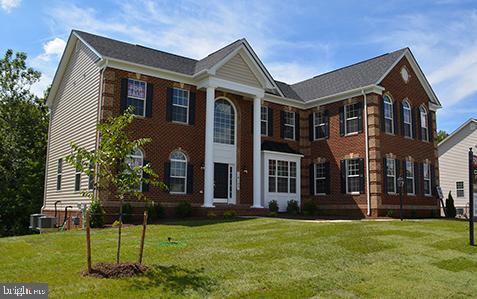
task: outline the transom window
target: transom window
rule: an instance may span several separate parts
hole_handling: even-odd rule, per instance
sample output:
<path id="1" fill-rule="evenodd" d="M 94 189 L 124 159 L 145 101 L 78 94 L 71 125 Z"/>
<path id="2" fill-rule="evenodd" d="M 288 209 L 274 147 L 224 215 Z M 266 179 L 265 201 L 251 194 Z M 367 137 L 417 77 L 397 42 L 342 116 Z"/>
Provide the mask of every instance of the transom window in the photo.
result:
<path id="1" fill-rule="evenodd" d="M 352 159 L 350 160 L 346 160 L 346 187 L 347 193 L 359 193 L 361 188 L 360 187 L 360 174 L 359 159 Z"/>
<path id="2" fill-rule="evenodd" d="M 57 162 L 57 175 L 56 190 L 61 190 L 62 172 L 62 167 L 63 161 L 61 157 Z"/>
<path id="3" fill-rule="evenodd" d="M 177 122 L 184 123 L 188 123 L 189 107 L 189 91 L 187 90 L 177 88 L 173 88 L 172 91 L 172 114 L 171 112 L 172 121 Z"/>
<path id="4" fill-rule="evenodd" d="M 422 140 L 427 141 L 429 141 L 428 134 L 428 117 L 426 108 L 424 106 L 420 106 L 420 112 L 421 132 Z"/>
<path id="5" fill-rule="evenodd" d="M 386 176 L 386 185 L 388 193 L 396 193 L 396 160 L 394 159 L 386 159 L 386 171 L 387 169 Z"/>
<path id="6" fill-rule="evenodd" d="M 266 136 L 268 136 L 268 121 L 269 123 L 268 116 L 268 108 L 263 106 L 261 108 L 261 135 Z"/>
<path id="7" fill-rule="evenodd" d="M 405 161 L 406 169 L 406 193 L 409 195 L 414 195 L 415 193 L 415 180 L 414 175 L 415 177 L 414 170 L 414 163 L 408 160 Z"/>
<path id="8" fill-rule="evenodd" d="M 424 190 L 424 194 L 428 196 L 431 195 L 431 181 L 430 164 L 426 162 L 424 163 L 423 164 L 423 174 Z"/>
<path id="9" fill-rule="evenodd" d="M 224 144 L 231 144 L 231 145 L 235 143 L 235 112 L 233 107 L 231 103 L 224 99 L 220 99 L 215 101 L 214 112 L 214 142 Z"/>
<path id="10" fill-rule="evenodd" d="M 463 181 L 459 181 L 457 182 L 456 183 L 456 191 L 457 197 L 464 197 L 464 183 Z"/>
<path id="11" fill-rule="evenodd" d="M 403 112 L 403 118 L 404 136 L 412 138 L 412 118 L 411 107 L 408 101 L 406 100 L 402 102 Z"/>
<path id="12" fill-rule="evenodd" d="M 314 140 L 318 139 L 325 138 L 327 134 L 326 129 L 326 118 L 324 112 L 315 112 L 313 117 L 314 121 L 313 120 L 314 128 Z"/>
<path id="13" fill-rule="evenodd" d="M 390 96 L 383 96 L 384 112 L 385 132 L 393 134 L 394 132 L 393 110 L 393 105 L 392 100 L 388 97 Z"/>
<path id="14" fill-rule="evenodd" d="M 288 193 L 296 193 L 296 162 L 277 160 L 269 160 L 269 192 Z"/>
<path id="15" fill-rule="evenodd" d="M 126 162 L 129 166 L 132 169 L 143 166 L 143 153 L 140 149 L 136 149 L 133 153 L 126 158 Z M 139 184 L 139 186 L 135 186 L 135 189 L 138 191 L 142 191 L 142 184 Z M 141 180 L 143 176 L 143 173 L 141 170 L 140 176 Z"/>
<path id="16" fill-rule="evenodd" d="M 359 118 L 360 108 L 359 103 L 354 103 L 356 104 L 346 105 L 344 110 L 345 116 L 345 134 L 349 134 L 358 133 L 359 131 Z"/>
<path id="17" fill-rule="evenodd" d="M 295 113 L 293 112 L 284 111 L 284 138 L 295 140 Z"/>
<path id="18" fill-rule="evenodd" d="M 187 167 L 187 161 L 186 156 L 181 151 L 176 151 L 171 154 L 170 163 L 170 178 L 169 187 L 170 193 L 177 194 L 186 194 Z"/>
<path id="19" fill-rule="evenodd" d="M 317 163 L 319 164 L 315 164 L 315 194 L 325 194 L 326 192 L 326 177 L 327 179 L 326 167 L 325 163 Z"/>
<path id="20" fill-rule="evenodd" d="M 146 82 L 130 79 L 128 79 L 128 91 L 127 106 L 134 106 L 134 114 L 140 116 L 145 116 L 146 91 Z"/>

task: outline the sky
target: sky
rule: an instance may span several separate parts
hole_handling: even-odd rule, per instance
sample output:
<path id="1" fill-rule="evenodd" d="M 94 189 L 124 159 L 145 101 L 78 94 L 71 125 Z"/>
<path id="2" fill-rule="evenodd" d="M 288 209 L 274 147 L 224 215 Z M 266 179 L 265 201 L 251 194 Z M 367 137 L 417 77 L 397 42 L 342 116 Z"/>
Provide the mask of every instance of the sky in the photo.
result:
<path id="1" fill-rule="evenodd" d="M 27 53 L 29 65 L 42 72 L 42 79 L 31 90 L 40 96 L 51 82 L 72 28 L 77 29 L 198 59 L 240 38 L 246 38 L 274 78 L 289 83 L 295 83 L 322 73 L 405 47 L 410 48 L 444 107 L 437 112 L 438 129 L 451 132 L 468 119 L 477 117 L 477 0 L 399 1 L 344 1 L 340 0 L 290 1 L 235 1 L 177 0 L 173 1 L 149 0 L 86 0 L 78 1 L 56 0 L 0 0 L 0 50 L 3 54 L 8 49 Z"/>

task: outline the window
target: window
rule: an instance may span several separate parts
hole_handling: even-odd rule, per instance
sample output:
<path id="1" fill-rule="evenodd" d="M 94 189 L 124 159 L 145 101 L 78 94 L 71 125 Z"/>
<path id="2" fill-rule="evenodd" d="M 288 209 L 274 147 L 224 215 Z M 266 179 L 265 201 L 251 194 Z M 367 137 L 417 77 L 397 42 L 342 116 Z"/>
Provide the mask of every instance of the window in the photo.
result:
<path id="1" fill-rule="evenodd" d="M 261 109 L 261 135 L 264 136 L 268 136 L 268 121 L 269 123 L 268 116 L 268 108 L 262 106 Z M 270 121 L 272 121 L 271 119 Z"/>
<path id="2" fill-rule="evenodd" d="M 315 194 L 326 194 L 326 183 L 327 175 L 326 164 L 324 163 L 317 163 L 319 164 L 315 164 Z"/>
<path id="3" fill-rule="evenodd" d="M 181 151 L 176 151 L 172 153 L 170 160 L 170 180 L 169 185 L 170 193 L 175 194 L 186 194 L 187 167 L 187 161 L 186 157 Z"/>
<path id="4" fill-rule="evenodd" d="M 414 163 L 408 160 L 405 161 L 406 169 L 406 193 L 409 195 L 414 195 L 415 193 L 415 188 L 414 169 Z"/>
<path id="5" fill-rule="evenodd" d="M 323 138 L 327 137 L 326 119 L 325 114 L 324 112 L 315 112 L 314 115 L 313 119 L 314 131 L 314 140 Z"/>
<path id="6" fill-rule="evenodd" d="M 421 106 L 420 109 L 420 116 L 421 128 L 421 132 L 422 140 L 425 141 L 429 141 L 428 132 L 428 117 L 426 109 L 424 106 Z"/>
<path id="7" fill-rule="evenodd" d="M 172 121 L 177 122 L 184 123 L 188 123 L 189 107 L 189 92 L 190 91 L 176 88 L 173 88 L 172 91 L 172 114 L 171 112 Z"/>
<path id="8" fill-rule="evenodd" d="M 62 158 L 59 158 L 57 162 L 57 179 L 56 190 L 61 190 L 62 171 Z"/>
<path id="9" fill-rule="evenodd" d="M 349 134 L 358 133 L 359 131 L 359 114 L 361 110 L 358 102 L 354 104 L 345 106 L 344 112 L 345 114 L 345 134 Z"/>
<path id="10" fill-rule="evenodd" d="M 396 193 L 396 160 L 394 159 L 386 159 L 386 184 L 387 192 L 390 193 Z"/>
<path id="11" fill-rule="evenodd" d="M 75 176 L 74 191 L 80 191 L 81 187 L 81 171 L 77 169 L 75 171 Z"/>
<path id="12" fill-rule="evenodd" d="M 93 190 L 94 186 L 94 175 L 92 174 L 88 176 L 88 190 Z M 89 166 L 90 171 L 94 171 L 94 167 L 93 163 L 90 163 Z"/>
<path id="13" fill-rule="evenodd" d="M 127 106 L 134 106 L 134 114 L 140 116 L 145 116 L 146 91 L 146 82 L 130 79 L 128 79 L 128 91 Z"/>
<path id="14" fill-rule="evenodd" d="M 215 101 L 214 114 L 214 142 L 224 144 L 235 144 L 235 112 L 233 107 L 231 103 L 224 99 L 220 99 Z"/>
<path id="15" fill-rule="evenodd" d="M 411 107 L 408 101 L 406 100 L 402 102 L 403 111 L 403 120 L 404 136 L 407 137 L 412 138 L 412 118 Z"/>
<path id="16" fill-rule="evenodd" d="M 290 193 L 296 193 L 296 182 L 297 168 L 296 162 L 276 160 L 269 160 L 269 192 Z"/>
<path id="17" fill-rule="evenodd" d="M 464 183 L 463 181 L 459 181 L 457 182 L 456 183 L 456 191 L 457 197 L 464 197 Z"/>
<path id="18" fill-rule="evenodd" d="M 425 162 L 424 164 L 423 162 L 423 175 L 424 189 L 424 193 L 426 196 L 430 196 L 431 194 L 431 181 L 430 164 Z"/>
<path id="19" fill-rule="evenodd" d="M 385 96 L 383 97 L 384 113 L 384 122 L 385 132 L 388 133 L 393 134 L 394 132 L 393 110 L 393 105 L 392 100 L 388 97 L 390 96 Z"/>
<path id="20" fill-rule="evenodd" d="M 359 159 L 353 159 L 351 160 L 346 160 L 346 187 L 347 193 L 359 193 L 361 188 L 360 187 L 360 172 Z"/>
<path id="21" fill-rule="evenodd" d="M 408 83 L 409 79 L 409 77 L 410 77 L 406 67 L 402 67 L 400 73 L 402 78 L 405 83 Z"/>
<path id="22" fill-rule="evenodd" d="M 289 112 L 285 111 L 284 114 L 284 138 L 294 140 L 295 138 L 295 113 L 293 112 Z"/>
<path id="23" fill-rule="evenodd" d="M 133 169 L 136 167 L 140 167 L 143 166 L 143 152 L 139 149 L 137 149 L 130 155 L 126 158 L 126 162 L 132 170 Z M 137 191 L 141 191 L 142 189 L 142 184 L 138 184 L 140 185 L 135 187 Z M 140 176 L 141 174 L 141 180 L 143 175 L 142 171 L 141 170 Z"/>

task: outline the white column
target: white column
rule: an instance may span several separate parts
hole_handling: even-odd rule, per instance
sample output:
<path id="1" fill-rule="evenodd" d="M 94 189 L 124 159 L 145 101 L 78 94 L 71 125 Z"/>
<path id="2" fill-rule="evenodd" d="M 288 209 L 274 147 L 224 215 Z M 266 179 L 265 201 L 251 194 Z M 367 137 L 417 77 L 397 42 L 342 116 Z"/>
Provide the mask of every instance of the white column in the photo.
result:
<path id="1" fill-rule="evenodd" d="M 214 207 L 213 203 L 214 185 L 214 171 L 213 152 L 214 148 L 213 146 L 214 124 L 214 114 L 215 92 L 215 87 L 207 87 L 206 92 L 206 111 L 205 134 L 205 160 L 204 164 L 205 168 L 204 177 L 204 203 L 203 207 Z"/>
<path id="2" fill-rule="evenodd" d="M 255 97 L 253 101 L 253 204 L 252 208 L 262 208 L 261 197 L 261 186 L 262 182 L 261 178 L 262 174 L 261 165 L 261 97 Z"/>

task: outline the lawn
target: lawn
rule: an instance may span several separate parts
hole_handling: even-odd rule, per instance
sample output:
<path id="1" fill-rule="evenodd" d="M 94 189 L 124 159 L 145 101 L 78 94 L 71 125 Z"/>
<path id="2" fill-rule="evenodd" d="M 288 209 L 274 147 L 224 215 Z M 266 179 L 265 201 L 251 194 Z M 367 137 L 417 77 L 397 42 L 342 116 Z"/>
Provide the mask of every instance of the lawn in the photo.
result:
<path id="1" fill-rule="evenodd" d="M 477 247 L 471 248 L 467 242 L 467 223 L 458 221 L 390 221 L 312 222 L 277 219 L 241 219 L 234 221 L 188 221 L 148 226 L 144 261 L 155 269 L 143 277 L 110 280 L 80 276 L 80 271 L 85 269 L 85 236 L 83 231 L 76 231 L 0 239 L 0 282 L 49 282 L 50 297 L 130 298 L 165 297 L 262 297 L 283 298 L 306 297 L 397 297 L 408 298 L 477 297 Z M 114 261 L 115 253 L 116 229 L 103 229 L 92 231 L 93 262 Z M 129 227 L 124 230 L 122 261 L 136 261 L 141 227 Z M 171 245 L 165 242 L 169 236 L 178 243 Z"/>

